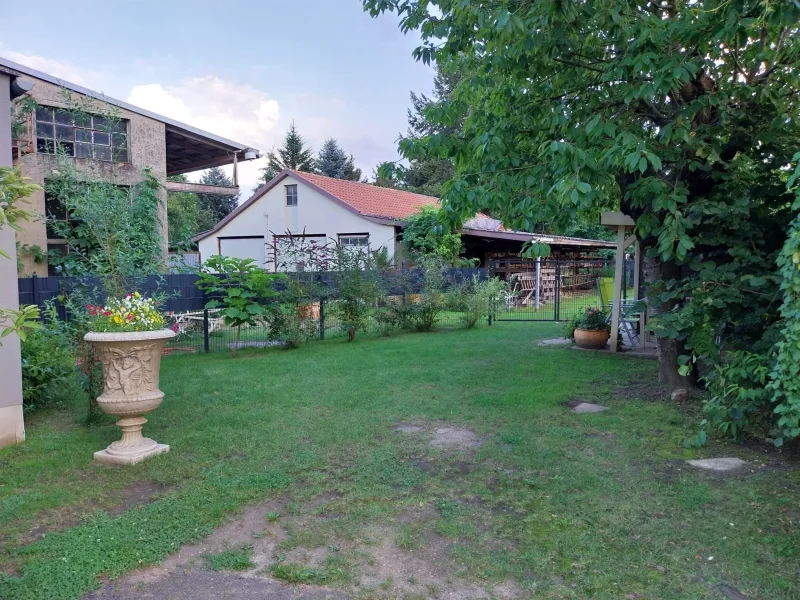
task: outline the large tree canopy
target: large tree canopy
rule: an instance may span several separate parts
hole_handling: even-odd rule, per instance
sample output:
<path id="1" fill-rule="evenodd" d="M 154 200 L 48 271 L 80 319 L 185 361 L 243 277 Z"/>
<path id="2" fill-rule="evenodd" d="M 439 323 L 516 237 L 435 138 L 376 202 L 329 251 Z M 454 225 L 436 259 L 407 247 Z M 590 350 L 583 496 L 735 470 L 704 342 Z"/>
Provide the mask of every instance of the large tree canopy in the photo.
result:
<path id="1" fill-rule="evenodd" d="M 709 354 L 716 335 L 749 343 L 763 341 L 767 327 L 779 318 L 770 297 L 777 293 L 774 260 L 786 235 L 791 203 L 785 185 L 792 153 L 797 148 L 800 43 L 798 3 L 761 0 L 651 0 L 557 1 L 364 0 L 373 15 L 389 9 L 400 13 L 403 30 L 418 29 L 423 39 L 415 57 L 462 75 L 448 99 L 425 110 L 425 119 L 445 125 L 464 121 L 457 134 L 439 133 L 401 142 L 401 152 L 410 160 L 435 157 L 453 160 L 455 175 L 443 188 L 444 206 L 456 221 L 484 208 L 515 229 L 530 230 L 538 224 L 618 208 L 633 216 L 648 256 L 646 274 L 650 311 L 662 316 L 659 343 L 662 378 L 676 385 L 683 384 L 675 366 L 686 345 L 695 354 Z"/>

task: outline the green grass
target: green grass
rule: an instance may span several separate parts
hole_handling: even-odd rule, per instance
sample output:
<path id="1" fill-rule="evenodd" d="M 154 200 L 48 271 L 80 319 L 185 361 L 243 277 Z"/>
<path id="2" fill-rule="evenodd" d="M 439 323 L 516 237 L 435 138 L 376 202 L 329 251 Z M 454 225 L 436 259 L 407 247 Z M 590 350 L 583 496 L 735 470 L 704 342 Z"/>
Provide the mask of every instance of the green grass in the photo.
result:
<path id="1" fill-rule="evenodd" d="M 666 403 L 640 401 L 614 392 L 622 383 L 653 381 L 656 363 L 556 347 L 536 347 L 537 338 L 558 336 L 559 324 L 499 323 L 495 327 L 356 340 L 315 342 L 296 350 L 244 350 L 236 360 L 225 353 L 168 357 L 162 363 L 163 406 L 148 416 L 145 434 L 171 446 L 171 452 L 130 468 L 107 468 L 92 463 L 92 452 L 120 437 L 110 420 L 88 427 L 81 424 L 82 405 L 30 418 L 27 443 L 0 451 L 0 572 L 0 599 L 77 599 L 104 580 L 159 561 L 185 543 L 199 541 L 228 516 L 266 498 L 284 498 L 278 523 L 288 534 L 277 552 L 317 548 L 328 549 L 321 566 L 280 560 L 269 567 L 274 576 L 288 582 L 349 586 L 380 539 L 389 539 L 403 552 L 425 553 L 433 535 L 450 542 L 447 564 L 452 579 L 491 584 L 509 580 L 543 598 L 619 598 L 629 594 L 664 600 L 717 597 L 711 586 L 725 582 L 754 598 L 787 599 L 800 597 L 800 564 L 797 559 L 800 476 L 793 466 L 757 466 L 769 460 L 762 453 L 716 442 L 701 451 L 684 450 L 681 441 L 696 431 L 697 421 Z M 457 452 L 430 447 L 425 436 L 394 431 L 398 422 L 447 423 L 471 429 L 485 444 Z M 686 457 L 738 455 L 754 464 L 753 471 L 730 479 L 712 476 L 685 467 Z M 601 414 L 573 415 L 561 404 L 574 397 L 594 398 L 613 409 Z M 152 502 L 120 511 L 130 488 L 146 484 L 160 491 Z"/>
<path id="2" fill-rule="evenodd" d="M 229 549 L 216 554 L 207 555 L 206 558 L 209 568 L 214 571 L 246 571 L 256 566 L 252 559 L 252 546 L 246 545 L 238 549 Z"/>

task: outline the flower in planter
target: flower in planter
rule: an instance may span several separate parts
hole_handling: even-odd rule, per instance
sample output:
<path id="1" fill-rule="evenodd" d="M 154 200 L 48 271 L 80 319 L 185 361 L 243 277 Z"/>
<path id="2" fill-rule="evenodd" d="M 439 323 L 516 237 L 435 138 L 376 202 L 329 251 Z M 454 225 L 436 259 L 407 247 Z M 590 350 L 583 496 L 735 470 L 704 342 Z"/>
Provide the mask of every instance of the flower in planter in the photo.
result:
<path id="1" fill-rule="evenodd" d="M 123 299 L 113 297 L 109 298 L 104 306 L 87 305 L 87 311 L 92 318 L 90 322 L 91 331 L 102 332 L 122 332 L 153 331 L 165 328 L 165 320 L 163 316 L 158 310 L 153 299 L 142 297 L 139 292 L 128 293 Z"/>
<path id="2" fill-rule="evenodd" d="M 565 331 L 565 337 L 569 339 L 574 339 L 574 333 L 575 329 L 582 329 L 592 331 L 610 331 L 610 325 L 607 312 L 597 307 L 586 307 L 583 311 L 575 315 L 567 325 Z"/>

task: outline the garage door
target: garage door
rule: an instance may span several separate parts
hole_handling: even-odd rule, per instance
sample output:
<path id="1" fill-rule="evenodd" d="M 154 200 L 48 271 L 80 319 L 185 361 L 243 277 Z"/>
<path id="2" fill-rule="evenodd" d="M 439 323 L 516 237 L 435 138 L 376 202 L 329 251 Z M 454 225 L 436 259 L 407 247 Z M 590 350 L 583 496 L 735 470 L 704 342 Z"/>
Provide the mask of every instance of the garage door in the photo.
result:
<path id="1" fill-rule="evenodd" d="M 226 238 L 220 238 L 220 254 L 224 256 L 236 258 L 252 258 L 262 269 L 265 265 L 265 243 L 263 235 L 262 237 Z"/>

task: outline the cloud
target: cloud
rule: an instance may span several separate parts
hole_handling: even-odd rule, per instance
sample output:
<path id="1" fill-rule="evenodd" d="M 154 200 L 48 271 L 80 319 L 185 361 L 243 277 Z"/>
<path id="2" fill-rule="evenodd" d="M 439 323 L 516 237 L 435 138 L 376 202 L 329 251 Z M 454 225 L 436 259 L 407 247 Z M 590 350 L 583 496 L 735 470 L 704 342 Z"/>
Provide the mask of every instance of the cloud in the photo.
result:
<path id="1" fill-rule="evenodd" d="M 155 83 L 134 86 L 126 99 L 130 103 L 226 138 L 258 148 L 264 153 L 271 148 L 282 134 L 276 129 L 280 116 L 279 103 L 267 93 L 252 86 L 228 81 L 211 75 L 201 77 L 184 79 L 177 85 L 163 85 Z M 265 159 L 240 164 L 239 175 L 244 198 L 248 195 L 247 190 L 255 187 L 258 179 L 258 169 L 264 166 Z"/>
<path id="2" fill-rule="evenodd" d="M 0 56 L 10 60 L 68 82 L 83 86 L 88 86 L 87 76 L 92 77 L 91 72 L 81 70 L 71 63 L 34 55 L 30 55 L 8 50 L 0 50 Z"/>

